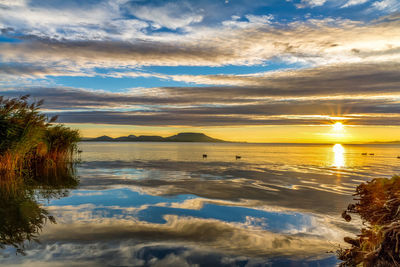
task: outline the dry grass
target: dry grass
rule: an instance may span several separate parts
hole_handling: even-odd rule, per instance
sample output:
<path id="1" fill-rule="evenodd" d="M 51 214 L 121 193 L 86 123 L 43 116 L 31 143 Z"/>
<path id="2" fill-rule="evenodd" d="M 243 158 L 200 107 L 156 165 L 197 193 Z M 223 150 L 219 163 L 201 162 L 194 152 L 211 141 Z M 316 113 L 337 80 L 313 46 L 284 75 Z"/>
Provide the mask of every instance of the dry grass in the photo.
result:
<path id="1" fill-rule="evenodd" d="M 352 238 L 346 237 L 345 241 L 351 245 L 351 248 L 339 250 L 338 255 L 339 259 L 343 260 L 342 266 L 400 266 L 400 176 L 395 176 L 390 179 L 375 179 L 369 182 L 359 185 L 356 190 L 357 204 L 350 204 L 348 208 L 342 215 L 347 221 L 351 220 L 351 213 L 360 215 L 364 226 L 357 238 Z"/>

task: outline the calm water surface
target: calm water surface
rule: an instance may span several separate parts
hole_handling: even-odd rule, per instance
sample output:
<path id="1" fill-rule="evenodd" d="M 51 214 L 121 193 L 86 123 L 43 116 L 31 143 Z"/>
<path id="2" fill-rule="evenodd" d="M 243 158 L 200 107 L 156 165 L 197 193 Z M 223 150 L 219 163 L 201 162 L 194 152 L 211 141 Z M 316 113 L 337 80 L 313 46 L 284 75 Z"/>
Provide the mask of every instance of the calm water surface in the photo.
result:
<path id="1" fill-rule="evenodd" d="M 0 252 L 0 264 L 7 266 L 186 266 L 334 266 L 338 264 L 335 255 L 327 252 L 336 250 L 342 242 L 344 236 L 357 233 L 358 219 L 346 224 L 339 215 L 353 199 L 351 195 L 358 184 L 376 177 L 389 177 L 400 172 L 400 145 L 282 145 L 178 143 L 80 143 L 82 161 L 77 167 L 76 173 L 79 179 L 79 186 L 59 186 L 54 194 L 51 186 L 39 186 L 34 189 L 35 200 L 57 223 L 46 222 L 38 238 L 40 242 L 25 242 L 24 255 L 11 246 L 5 246 Z M 207 160 L 202 158 L 202 154 L 208 154 Z M 240 161 L 234 158 L 240 154 Z"/>

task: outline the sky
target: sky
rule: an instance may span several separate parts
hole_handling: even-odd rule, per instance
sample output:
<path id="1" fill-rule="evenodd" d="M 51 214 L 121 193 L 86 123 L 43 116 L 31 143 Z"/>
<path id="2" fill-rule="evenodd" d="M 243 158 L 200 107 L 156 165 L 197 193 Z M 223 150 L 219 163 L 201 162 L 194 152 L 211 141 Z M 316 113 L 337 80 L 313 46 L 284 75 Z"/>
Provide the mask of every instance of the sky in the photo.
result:
<path id="1" fill-rule="evenodd" d="M 43 111 L 50 116 L 58 114 L 60 122 L 80 130 L 84 137 L 153 134 L 165 136 L 181 132 L 201 132 L 230 141 L 275 142 L 355 143 L 400 140 L 400 0 L 199 0 L 195 1 L 95 0 L 82 1 L 40 0 L 0 0 L 0 96 L 13 97 L 29 94 L 34 99 L 45 99 Z M 340 121 L 344 126 L 342 130 L 331 126 Z"/>

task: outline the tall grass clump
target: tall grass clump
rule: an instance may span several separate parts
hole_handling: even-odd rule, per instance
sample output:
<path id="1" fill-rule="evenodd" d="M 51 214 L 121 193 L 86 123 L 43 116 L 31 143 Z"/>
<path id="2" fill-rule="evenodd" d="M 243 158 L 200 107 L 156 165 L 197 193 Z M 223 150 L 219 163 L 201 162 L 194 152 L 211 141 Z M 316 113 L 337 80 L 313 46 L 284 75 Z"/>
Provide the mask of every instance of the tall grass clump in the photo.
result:
<path id="1" fill-rule="evenodd" d="M 44 100 L 30 102 L 28 95 L 17 98 L 13 98 L 7 99 L 0 96 L 0 179 L 8 179 L 27 174 L 45 166 L 54 166 L 62 162 L 66 162 L 71 160 L 80 139 L 79 132 L 61 125 L 52 125 L 57 119 L 57 117 L 48 118 L 40 110 Z"/>

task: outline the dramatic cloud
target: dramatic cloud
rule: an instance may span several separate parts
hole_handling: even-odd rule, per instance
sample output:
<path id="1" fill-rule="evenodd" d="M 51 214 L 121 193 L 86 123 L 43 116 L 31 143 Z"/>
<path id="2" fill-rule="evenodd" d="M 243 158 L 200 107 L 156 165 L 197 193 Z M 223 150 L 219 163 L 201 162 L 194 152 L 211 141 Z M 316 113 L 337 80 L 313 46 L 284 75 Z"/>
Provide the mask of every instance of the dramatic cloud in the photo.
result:
<path id="1" fill-rule="evenodd" d="M 40 87 L 23 90 L 3 89 L 0 94 L 11 97 L 30 93 L 36 99 L 45 99 L 45 107 L 50 114 L 59 114 L 61 121 L 79 123 L 100 123 L 138 125 L 187 125 L 196 126 L 215 125 L 320 124 L 338 115 L 351 124 L 382 125 L 399 125 L 400 78 L 399 73 L 400 65 L 396 63 L 379 64 L 358 64 L 334 65 L 308 69 L 242 75 L 164 76 L 165 79 L 185 80 L 205 84 L 216 84 L 211 87 L 170 87 L 133 89 L 129 92 L 117 93 L 60 87 Z M 37 71 L 29 68 L 19 68 L 19 72 Z M 2 72 L 11 72 L 7 68 Z"/>
<path id="2" fill-rule="evenodd" d="M 400 80 L 398 76 L 400 68 L 400 64 L 393 62 L 386 62 L 381 64 L 366 63 L 354 64 L 339 64 L 310 69 L 292 70 L 241 75 L 193 75 L 171 76 L 174 80 L 190 82 L 201 84 L 240 86 L 254 88 L 254 90 L 248 90 L 247 95 L 251 97 L 255 91 L 258 96 L 287 96 L 314 95 L 365 94 L 399 92 L 399 84 Z"/>
<path id="3" fill-rule="evenodd" d="M 8 29 L 9 33 L 16 32 L 28 36 L 35 36 L 44 38 L 69 39 L 91 39 L 96 40 L 108 38 L 115 36 L 137 37 L 144 28 L 148 27 L 148 23 L 135 19 L 124 19 L 121 13 L 120 6 L 124 1 L 101 1 L 97 2 L 93 1 L 84 3 L 76 1 L 69 1 L 67 3 L 60 1 L 34 2 L 36 1 L 17 1 L 13 3 L 9 1 L 0 1 L 0 28 Z"/>
<path id="4" fill-rule="evenodd" d="M 112 67 L 154 65 L 165 65 L 169 66 L 186 65 L 199 65 L 216 66 L 230 64 L 257 64 L 273 58 L 279 58 L 291 62 L 298 62 L 316 65 L 331 63 L 360 62 L 365 60 L 380 62 L 390 60 L 399 61 L 400 24 L 398 20 L 365 25 L 350 21 L 316 20 L 310 20 L 306 22 L 295 22 L 284 28 L 277 25 L 273 27 L 268 24 L 261 27 L 258 19 L 250 18 L 251 27 L 241 28 L 231 28 L 228 32 L 227 28 L 203 29 L 184 35 L 165 34 L 148 36 L 143 40 L 134 39 L 130 41 L 122 40 L 97 40 L 93 37 L 89 40 L 72 40 L 32 39 L 17 43 L 0 43 L 0 58 L 5 62 L 21 62 L 38 64 L 44 60 L 53 64 L 60 63 L 83 67 Z"/>
<path id="5" fill-rule="evenodd" d="M 62 122 L 162 126 L 174 125 L 193 126 L 320 124 L 338 117 L 350 124 L 381 125 L 399 125 L 398 109 L 400 86 L 400 17 L 396 12 L 400 5 L 392 1 L 341 0 L 337 2 L 320 0 L 287 1 L 283 4 L 288 12 L 289 19 L 279 12 L 284 7 L 269 3 L 265 6 L 245 0 L 237 4 L 204 0 L 198 3 L 187 1 L 91 1 L 83 4 L 78 1 L 16 1 L 0 0 L 0 94 L 7 96 L 30 94 L 36 98 L 43 98 L 47 101 L 44 107 L 49 114 L 59 114 Z M 356 6 L 362 7 L 361 13 L 353 16 L 346 14 Z M 319 9 L 321 16 L 304 12 Z M 379 11 L 374 17 L 372 10 Z M 243 71 L 235 71 L 239 66 Z"/>

